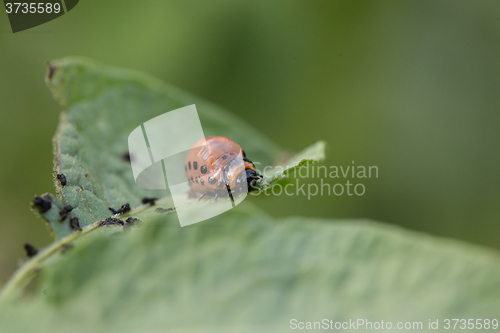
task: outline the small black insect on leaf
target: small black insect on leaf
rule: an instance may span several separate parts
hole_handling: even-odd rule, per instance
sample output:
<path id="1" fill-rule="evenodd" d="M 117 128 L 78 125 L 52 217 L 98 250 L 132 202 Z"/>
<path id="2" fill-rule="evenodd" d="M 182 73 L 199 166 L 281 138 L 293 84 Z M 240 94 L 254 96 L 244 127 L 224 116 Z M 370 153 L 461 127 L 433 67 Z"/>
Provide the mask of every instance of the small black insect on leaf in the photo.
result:
<path id="1" fill-rule="evenodd" d="M 79 219 L 76 217 L 72 218 L 71 217 L 70 224 L 70 228 L 75 231 L 80 231 L 82 230 L 79 224 Z"/>
<path id="2" fill-rule="evenodd" d="M 136 224 L 141 221 L 140 220 L 136 218 L 130 217 L 126 219 L 123 228 L 125 230 L 129 229 L 131 226 Z"/>
<path id="3" fill-rule="evenodd" d="M 139 221 L 140 221 L 139 219 L 131 217 L 127 218 L 125 222 L 128 224 L 134 224 L 138 222 Z"/>
<path id="4" fill-rule="evenodd" d="M 127 162 L 131 162 L 131 154 L 130 156 L 129 152 L 127 152 L 122 155 L 122 159 Z"/>
<path id="5" fill-rule="evenodd" d="M 75 246 L 72 244 L 67 243 L 69 244 L 63 244 L 61 249 L 61 253 L 63 254 L 72 249 Z"/>
<path id="6" fill-rule="evenodd" d="M 114 208 L 110 207 L 107 208 L 114 214 L 119 214 L 120 213 L 119 210 L 115 210 Z"/>
<path id="7" fill-rule="evenodd" d="M 155 204 L 158 199 L 159 198 L 153 198 L 145 197 L 143 198 L 142 199 L 142 203 L 145 204 L 155 205 Z"/>
<path id="8" fill-rule="evenodd" d="M 62 186 L 65 186 L 67 184 L 67 180 L 65 175 L 63 174 L 57 174 L 57 178 L 60 182 Z"/>
<path id="9" fill-rule="evenodd" d="M 32 257 L 38 254 L 38 250 L 30 243 L 28 242 L 24 244 L 24 249 L 26 250 L 27 256 L 31 258 Z"/>
<path id="10" fill-rule="evenodd" d="M 174 208 L 171 208 L 165 209 L 161 207 L 158 207 L 155 211 L 159 213 L 169 212 L 174 210 Z"/>
<path id="11" fill-rule="evenodd" d="M 123 226 L 124 224 L 123 220 L 122 220 L 115 218 L 110 217 L 105 220 L 100 222 L 99 227 L 102 226 L 115 225 L 119 225 Z"/>
<path id="12" fill-rule="evenodd" d="M 40 213 L 44 213 L 51 209 L 51 198 L 49 194 L 48 194 L 43 197 L 37 196 L 36 195 L 33 201 L 33 204 L 38 207 L 38 209 Z"/>
<path id="13" fill-rule="evenodd" d="M 131 210 L 130 205 L 129 203 L 125 203 L 119 208 L 121 209 L 116 210 L 111 207 L 107 208 L 114 214 L 120 214 L 125 213 Z"/>
<path id="14" fill-rule="evenodd" d="M 70 205 L 68 205 L 64 207 L 59 211 L 60 218 L 60 222 L 63 222 L 67 217 L 69 212 L 70 213 L 73 209 L 74 208 Z"/>
<path id="15" fill-rule="evenodd" d="M 45 64 L 47 67 L 47 81 L 49 81 L 50 82 L 52 78 L 54 73 L 57 68 L 54 64 L 52 64 L 47 61 L 46 60 Z"/>

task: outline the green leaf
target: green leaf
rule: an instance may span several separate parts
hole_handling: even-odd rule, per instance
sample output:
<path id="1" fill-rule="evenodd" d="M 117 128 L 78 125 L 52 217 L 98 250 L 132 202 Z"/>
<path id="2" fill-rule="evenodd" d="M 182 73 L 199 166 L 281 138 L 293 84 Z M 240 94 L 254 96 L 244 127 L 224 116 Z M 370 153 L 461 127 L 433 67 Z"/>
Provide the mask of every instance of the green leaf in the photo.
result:
<path id="1" fill-rule="evenodd" d="M 52 199 L 52 209 L 42 215 L 48 222 L 59 239 L 70 234 L 69 218 L 61 222 L 59 212 L 66 204 L 75 207 L 69 216 L 78 218 L 82 227 L 91 225 L 110 216 L 109 207 L 118 208 L 125 203 L 129 203 L 133 208 L 141 209 L 141 198 L 146 197 L 164 197 L 168 195 L 168 191 L 154 191 L 142 189 L 135 185 L 130 165 L 123 157 L 128 151 L 128 136 L 133 129 L 150 119 L 166 112 L 191 104 L 196 104 L 205 135 L 220 135 L 228 137 L 239 143 L 245 150 L 247 155 L 262 167 L 271 166 L 284 156 L 284 151 L 255 130 L 228 112 L 201 99 L 186 93 L 146 75 L 129 70 L 117 69 L 101 65 L 79 58 L 69 58 L 50 62 L 47 82 L 63 111 L 58 129 L 54 139 L 54 175 L 57 197 Z M 62 186 L 55 176 L 63 173 L 67 179 L 67 186 Z M 270 183 L 262 183 L 263 188 L 268 187 Z"/>
<path id="2" fill-rule="evenodd" d="M 334 221 L 326 219 L 299 218 L 273 219 L 246 200 L 230 211 L 201 223 L 181 228 L 175 214 L 168 210 L 173 205 L 166 192 L 152 193 L 135 186 L 129 164 L 122 158 L 127 149 L 127 137 L 131 130 L 154 116 L 193 103 L 197 105 L 206 135 L 225 135 L 237 141 L 265 173 L 259 186 L 264 191 L 295 169 L 324 158 L 324 143 L 320 142 L 287 160 L 281 149 L 226 112 L 144 75 L 110 68 L 78 59 L 67 59 L 51 63 L 48 83 L 64 110 L 55 140 L 55 174 L 66 174 L 67 185 L 63 186 L 55 179 L 57 197 L 52 197 L 52 208 L 42 215 L 52 226 L 58 237 L 56 242 L 25 263 L 2 292 L 4 302 L 0 304 L 0 325 L 7 332 L 85 332 L 92 331 L 121 332 L 125 331 L 156 332 L 273 332 L 290 331 L 290 320 L 347 322 L 361 319 L 373 322 L 422 322 L 422 329 L 427 330 L 429 321 L 439 320 L 439 328 L 443 331 L 444 319 L 463 318 L 495 319 L 500 305 L 500 257 L 497 252 L 364 220 Z M 136 217 L 142 221 L 123 232 L 122 226 L 100 227 L 100 221 L 109 216 L 108 206 L 116 208 L 128 201 L 134 209 L 119 218 Z M 83 231 L 71 233 L 67 220 L 59 222 L 59 209 L 69 204 L 76 208 L 69 215 L 79 218 Z M 41 272 L 40 281 L 33 294 L 11 300 L 37 271 Z M 142 196 L 162 196 L 155 206 L 140 205 Z M 194 199 L 183 204 L 203 204 Z M 264 167 L 278 164 L 272 169 Z"/>
<path id="3" fill-rule="evenodd" d="M 43 196 L 51 201 L 51 208 L 46 211 L 40 211 L 38 206 L 32 205 L 33 210 L 47 222 L 56 236 L 56 243 L 41 251 L 39 255 L 22 266 L 3 290 L 2 297 L 8 298 L 30 281 L 33 272 L 59 252 L 70 242 L 97 229 L 101 221 L 111 216 L 110 207 L 117 209 L 127 202 L 133 210 L 120 218 L 124 220 L 130 216 L 146 221 L 158 214 L 157 207 L 151 208 L 140 201 L 145 197 L 156 197 L 163 198 L 158 202 L 164 210 L 173 209 L 173 204 L 168 191 L 146 190 L 138 187 L 134 181 L 130 164 L 124 157 L 128 151 L 128 136 L 132 130 L 146 121 L 166 112 L 195 103 L 206 136 L 219 135 L 228 137 L 239 143 L 258 166 L 264 168 L 287 156 L 283 150 L 268 140 L 263 135 L 223 109 L 141 73 L 99 65 L 81 58 L 67 58 L 49 63 L 46 81 L 63 110 L 54 141 L 54 179 L 57 197 L 47 194 Z M 323 157 L 322 147 L 313 151 L 299 154 L 300 163 L 292 164 L 292 168 Z M 73 218 L 77 218 L 83 233 L 74 235 L 69 222 Z M 66 219 L 61 218 L 60 211 L 67 205 L 74 207 Z M 267 188 L 278 179 L 277 174 L 260 184 L 263 189 Z M 197 200 L 188 199 L 182 205 L 202 205 Z M 56 176 L 62 173 L 66 179 L 64 187 Z"/>
<path id="4" fill-rule="evenodd" d="M 283 162 L 276 166 L 269 169 L 264 168 L 265 171 L 263 175 L 265 177 L 256 185 L 261 191 L 270 188 L 282 179 L 287 177 L 292 171 L 307 166 L 311 163 L 321 161 L 325 159 L 325 141 L 320 141 L 305 149 L 301 152 L 288 158 Z"/>
<path id="5" fill-rule="evenodd" d="M 0 320 L 6 332 L 129 331 L 154 332 L 281 332 L 290 330 L 290 319 L 307 322 L 326 319 L 342 322 L 361 319 L 377 322 L 422 322 L 425 331 L 429 320 L 438 320 L 442 332 L 445 318 L 497 318 L 500 301 L 500 256 L 495 252 L 457 242 L 430 236 L 366 220 L 349 220 L 338 222 L 326 219 L 298 218 L 272 219 L 246 201 L 230 211 L 206 222 L 180 228 L 173 214 L 163 215 L 154 221 L 140 224 L 131 231 L 111 236 L 106 233 L 95 233 L 80 239 L 55 265 L 42 270 L 43 282 L 31 299 L 0 307 Z"/>

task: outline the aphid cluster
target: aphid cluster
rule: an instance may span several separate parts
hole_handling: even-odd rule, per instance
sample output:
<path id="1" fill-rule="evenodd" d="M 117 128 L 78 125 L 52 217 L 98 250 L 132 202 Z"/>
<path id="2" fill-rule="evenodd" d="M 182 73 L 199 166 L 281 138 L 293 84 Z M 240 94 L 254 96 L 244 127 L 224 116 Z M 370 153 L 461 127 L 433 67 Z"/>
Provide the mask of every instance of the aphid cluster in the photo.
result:
<path id="1" fill-rule="evenodd" d="M 115 209 L 111 207 L 107 208 L 115 215 L 116 214 L 120 214 L 125 213 L 131 210 L 130 204 L 129 203 L 125 203 L 119 208 L 121 209 L 115 210 Z"/>
<path id="2" fill-rule="evenodd" d="M 155 204 L 158 199 L 159 198 L 153 198 L 145 197 L 142 199 L 142 203 L 144 204 L 155 205 Z"/>
<path id="3" fill-rule="evenodd" d="M 134 224 L 138 222 L 140 220 L 137 218 L 130 217 L 128 218 L 127 218 L 125 222 L 127 223 L 125 224 Z"/>
<path id="4" fill-rule="evenodd" d="M 128 229 L 133 225 L 137 224 L 140 220 L 136 218 L 130 217 L 125 221 L 125 223 L 123 227 L 124 231 Z"/>
<path id="5" fill-rule="evenodd" d="M 110 217 L 105 220 L 100 222 L 98 227 L 103 226 L 115 225 L 119 225 L 123 226 L 125 221 L 115 218 Z"/>
<path id="6" fill-rule="evenodd" d="M 24 249 L 26 250 L 27 256 L 31 258 L 32 257 L 38 254 L 38 250 L 30 243 L 28 242 L 24 244 Z"/>
<path id="7" fill-rule="evenodd" d="M 51 198 L 49 194 L 47 194 L 43 197 L 37 196 L 36 195 L 33 201 L 33 204 L 38 207 L 38 209 L 40 213 L 44 213 L 51 209 Z"/>
<path id="8" fill-rule="evenodd" d="M 76 217 L 72 218 L 71 217 L 70 224 L 69 222 L 70 228 L 74 231 L 82 231 L 82 230 L 79 224 L 79 219 Z"/>
<path id="9" fill-rule="evenodd" d="M 174 208 L 167 208 L 167 209 L 160 207 L 158 207 L 155 211 L 155 212 L 162 213 L 169 212 L 174 210 Z"/>
<path id="10" fill-rule="evenodd" d="M 63 174 L 57 174 L 56 178 L 59 180 L 61 185 L 64 186 L 67 184 L 67 180 L 65 175 Z"/>
<path id="11" fill-rule="evenodd" d="M 64 207 L 59 211 L 60 218 L 60 222 L 63 222 L 67 217 L 69 212 L 70 213 L 73 209 L 74 208 L 70 205 L 68 205 Z"/>

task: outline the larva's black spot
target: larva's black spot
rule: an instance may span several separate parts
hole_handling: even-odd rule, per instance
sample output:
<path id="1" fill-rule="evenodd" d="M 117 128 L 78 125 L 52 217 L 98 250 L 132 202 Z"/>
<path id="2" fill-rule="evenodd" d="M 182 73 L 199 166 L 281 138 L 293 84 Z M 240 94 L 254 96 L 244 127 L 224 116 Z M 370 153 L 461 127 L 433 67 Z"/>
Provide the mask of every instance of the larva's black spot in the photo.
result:
<path id="1" fill-rule="evenodd" d="M 70 220 L 70 228 L 75 231 L 80 231 L 82 230 L 79 224 L 79 219 L 76 217 L 75 217 Z"/>
<path id="2" fill-rule="evenodd" d="M 228 159 L 227 158 L 227 155 L 223 155 L 222 158 L 224 160 Z"/>
<path id="3" fill-rule="evenodd" d="M 196 177 L 195 180 L 196 183 L 200 183 L 198 181 L 198 177 Z"/>
<path id="4" fill-rule="evenodd" d="M 192 175 L 191 177 L 191 182 L 194 182 Z"/>
<path id="5" fill-rule="evenodd" d="M 26 249 L 27 256 L 31 258 L 32 257 L 38 254 L 38 250 L 30 243 L 25 243 L 24 246 L 25 251 Z"/>
<path id="6" fill-rule="evenodd" d="M 218 181 L 213 177 L 209 177 L 208 180 L 209 183 L 213 185 L 214 184 Z"/>
<path id="7" fill-rule="evenodd" d="M 193 161 L 193 169 L 196 170 L 197 170 L 198 165 L 196 161 Z"/>
<path id="8" fill-rule="evenodd" d="M 185 171 L 187 171 L 187 165 L 185 165 Z"/>
<path id="9" fill-rule="evenodd" d="M 206 165 L 202 165 L 204 166 L 201 166 L 200 170 L 202 174 L 206 174 L 207 173 L 207 169 Z"/>
<path id="10" fill-rule="evenodd" d="M 64 174 L 57 174 L 57 176 L 56 176 L 58 180 L 59 180 L 61 185 L 64 186 L 67 184 L 67 180 Z"/>
<path id="11" fill-rule="evenodd" d="M 188 165 L 189 170 L 191 170 L 191 163 L 189 160 Z"/>
<path id="12" fill-rule="evenodd" d="M 203 187 L 204 185 L 204 179 L 202 178 L 200 178 L 200 182 Z"/>
<path id="13" fill-rule="evenodd" d="M 235 153 L 234 152 L 230 152 L 230 155 L 235 155 Z"/>

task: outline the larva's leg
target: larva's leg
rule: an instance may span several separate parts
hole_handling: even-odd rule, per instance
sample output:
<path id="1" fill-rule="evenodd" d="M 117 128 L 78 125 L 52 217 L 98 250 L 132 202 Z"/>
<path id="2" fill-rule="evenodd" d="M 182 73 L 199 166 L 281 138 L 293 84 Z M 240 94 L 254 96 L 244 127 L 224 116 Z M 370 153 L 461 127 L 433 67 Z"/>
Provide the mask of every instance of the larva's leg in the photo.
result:
<path id="1" fill-rule="evenodd" d="M 217 195 L 212 192 L 207 191 L 200 195 L 199 200 L 200 202 L 202 198 L 208 195 L 213 196 L 215 196 L 217 200 Z"/>
<path id="2" fill-rule="evenodd" d="M 228 193 L 230 198 L 233 203 L 234 203 L 234 200 L 231 190 L 228 189 Z"/>

